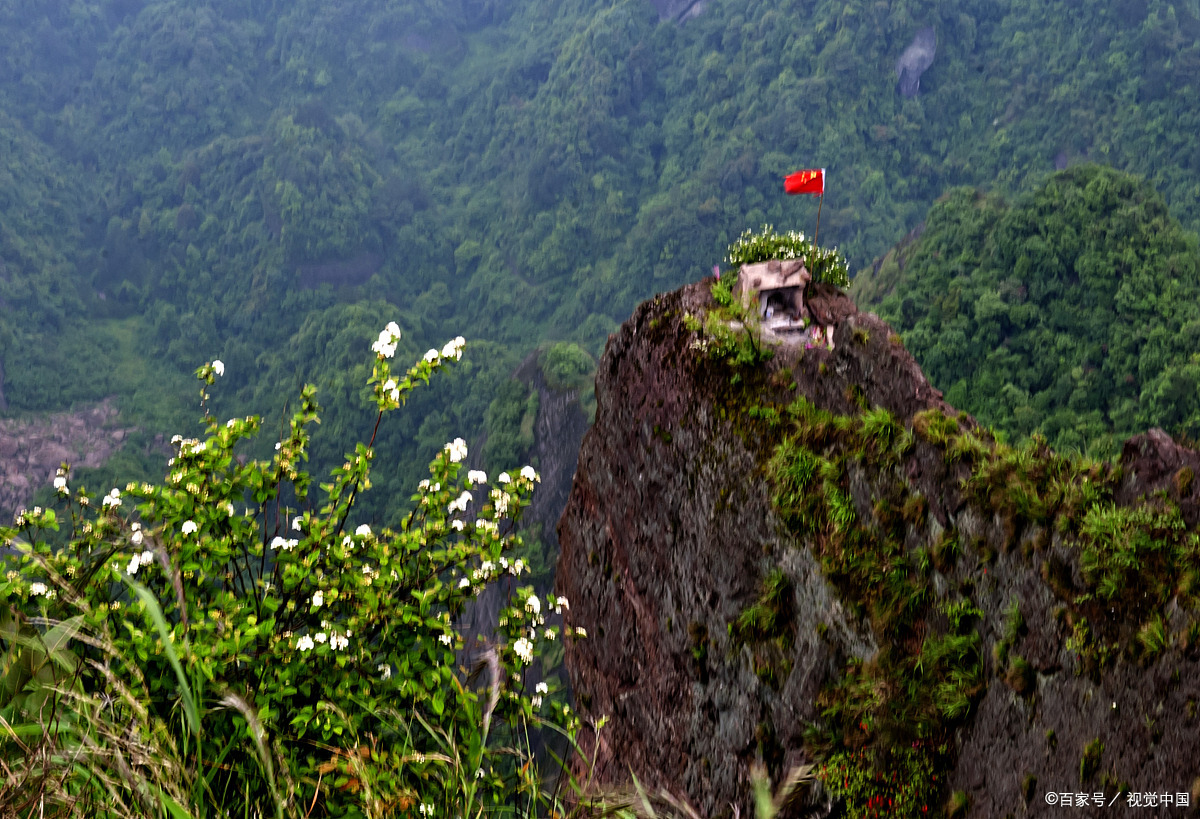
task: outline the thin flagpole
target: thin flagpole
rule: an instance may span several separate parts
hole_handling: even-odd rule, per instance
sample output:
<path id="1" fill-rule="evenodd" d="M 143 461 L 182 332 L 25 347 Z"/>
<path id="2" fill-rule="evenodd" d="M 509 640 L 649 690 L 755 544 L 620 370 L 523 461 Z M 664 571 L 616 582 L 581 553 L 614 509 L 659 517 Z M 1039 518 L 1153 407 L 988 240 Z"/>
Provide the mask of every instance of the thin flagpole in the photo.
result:
<path id="1" fill-rule="evenodd" d="M 822 192 L 819 198 L 819 203 L 817 221 L 816 230 L 814 234 L 814 244 L 816 243 L 819 236 L 819 228 L 821 211 L 823 204 L 823 188 Z"/>

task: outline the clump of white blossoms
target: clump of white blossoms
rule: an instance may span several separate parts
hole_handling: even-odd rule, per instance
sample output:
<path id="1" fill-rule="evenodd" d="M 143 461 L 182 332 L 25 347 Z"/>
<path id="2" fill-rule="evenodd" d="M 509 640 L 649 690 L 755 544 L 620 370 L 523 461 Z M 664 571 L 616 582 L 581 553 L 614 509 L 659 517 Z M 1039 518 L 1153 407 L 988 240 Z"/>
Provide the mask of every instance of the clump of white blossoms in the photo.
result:
<path id="1" fill-rule="evenodd" d="M 113 488 L 108 495 L 103 498 L 101 502 L 103 508 L 115 508 L 120 506 L 122 502 L 120 496 L 119 490 L 117 488 Z"/>
<path id="2" fill-rule="evenodd" d="M 323 591 L 319 590 L 315 592 L 312 598 L 312 608 L 319 608 L 323 605 L 324 601 L 324 596 Z"/>
<path id="3" fill-rule="evenodd" d="M 460 360 L 462 356 L 462 351 L 465 344 L 465 339 L 461 336 L 459 336 L 446 344 L 443 348 L 440 355 L 444 358 L 453 358 L 456 360 Z"/>
<path id="4" fill-rule="evenodd" d="M 192 520 L 187 520 L 182 524 L 181 529 L 182 534 L 186 535 L 193 534 L 198 530 L 197 524 Z"/>
<path id="5" fill-rule="evenodd" d="M 466 458 L 468 453 L 465 441 L 461 438 L 457 438 L 452 442 L 445 445 L 444 450 L 448 452 L 452 463 L 457 463 Z"/>
<path id="6" fill-rule="evenodd" d="M 389 359 L 393 357 L 398 343 L 401 337 L 401 331 L 397 324 L 393 321 L 388 323 L 383 331 L 381 331 L 376 341 L 372 344 L 371 348 L 379 357 Z"/>
<path id="7" fill-rule="evenodd" d="M 296 648 L 302 652 L 306 652 L 313 649 L 316 646 L 313 640 L 309 635 L 304 635 L 297 640 Z"/>
<path id="8" fill-rule="evenodd" d="M 452 514 L 456 511 L 460 511 L 465 513 L 467 505 L 474 499 L 469 491 L 463 491 L 457 500 L 451 501 L 448 505 L 448 513 Z"/>
<path id="9" fill-rule="evenodd" d="M 469 470 L 467 476 L 467 482 L 471 484 L 483 484 L 487 483 L 487 476 L 485 472 L 478 470 Z"/>
<path id="10" fill-rule="evenodd" d="M 223 362 L 219 359 L 215 359 L 212 363 L 212 368 L 215 375 L 219 377 L 223 375 L 225 370 L 225 366 Z"/>
<path id="11" fill-rule="evenodd" d="M 517 656 L 526 664 L 532 663 L 533 657 L 533 644 L 527 638 L 521 637 L 514 643 L 513 648 Z"/>
<path id="12" fill-rule="evenodd" d="M 39 582 L 32 582 L 29 588 L 29 592 L 31 596 L 48 596 L 48 588 L 45 583 Z"/>
<path id="13" fill-rule="evenodd" d="M 57 473 L 53 481 L 54 489 L 60 494 L 65 496 L 65 495 L 69 494 L 69 490 L 66 477 L 60 468 Z"/>
<path id="14" fill-rule="evenodd" d="M 292 551 L 297 546 L 299 541 L 295 539 L 286 539 L 280 536 L 276 536 L 270 543 L 270 547 L 272 550 L 281 549 L 285 551 Z"/>
<path id="15" fill-rule="evenodd" d="M 135 575 L 141 566 L 148 565 L 153 562 L 153 553 L 147 550 L 140 554 L 132 557 L 126 569 L 126 573 L 131 576 Z"/>

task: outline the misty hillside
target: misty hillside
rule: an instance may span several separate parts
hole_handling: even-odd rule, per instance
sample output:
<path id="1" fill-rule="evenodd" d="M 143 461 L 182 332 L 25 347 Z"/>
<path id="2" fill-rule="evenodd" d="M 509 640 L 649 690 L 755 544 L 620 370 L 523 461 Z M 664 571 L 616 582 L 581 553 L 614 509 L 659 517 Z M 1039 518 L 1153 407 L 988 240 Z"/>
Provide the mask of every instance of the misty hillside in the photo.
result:
<path id="1" fill-rule="evenodd" d="M 684 14 L 671 3 L 490 0 L 415 2 L 19 0 L 0 8 L 0 145 L 0 411 L 13 415 L 60 410 L 117 395 L 124 419 L 139 429 L 120 456 L 122 468 L 157 473 L 162 456 L 153 436 L 186 426 L 196 414 L 188 375 L 207 360 L 222 358 L 229 370 L 214 398 L 225 412 L 259 412 L 276 425 L 299 382 L 316 381 L 328 412 L 314 451 L 319 460 L 340 456 L 333 441 L 370 423 L 354 379 L 333 375 L 355 365 L 380 325 L 394 319 L 405 329 L 404 352 L 415 355 L 461 333 L 475 343 L 461 372 L 427 395 L 381 443 L 403 466 L 379 480 L 397 490 L 413 483 L 430 452 L 457 435 L 487 435 L 489 462 L 508 463 L 523 453 L 520 418 L 532 392 L 509 378 L 526 354 L 548 340 L 574 342 L 570 357 L 593 353 L 639 300 L 706 274 L 742 229 L 768 223 L 811 231 L 817 202 L 782 197 L 780 175 L 799 167 L 826 167 L 829 181 L 820 235 L 861 269 L 919 224 L 933 200 L 954 185 L 978 186 L 1007 195 L 1030 190 L 1057 166 L 1092 160 L 1146 177 L 1186 230 L 1200 225 L 1197 84 L 1200 73 L 1200 8 L 1196 2 L 959 3 L 707 2 Z M 897 87 L 897 64 L 920 30 L 934 29 L 936 52 L 911 97 Z"/>

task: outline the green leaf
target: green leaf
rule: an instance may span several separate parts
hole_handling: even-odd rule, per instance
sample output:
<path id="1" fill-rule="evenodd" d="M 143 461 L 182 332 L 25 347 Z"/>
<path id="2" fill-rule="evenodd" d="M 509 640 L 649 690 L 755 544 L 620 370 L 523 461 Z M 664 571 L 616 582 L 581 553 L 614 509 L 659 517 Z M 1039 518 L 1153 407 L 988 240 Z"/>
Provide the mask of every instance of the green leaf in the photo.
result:
<path id="1" fill-rule="evenodd" d="M 157 629 L 162 640 L 168 660 L 175 672 L 179 685 L 186 717 L 193 734 L 199 737 L 200 731 L 200 723 L 198 711 L 189 683 L 175 650 L 173 639 L 157 599 L 146 587 L 129 577 L 121 576 L 124 581 L 145 605 L 146 612 Z"/>

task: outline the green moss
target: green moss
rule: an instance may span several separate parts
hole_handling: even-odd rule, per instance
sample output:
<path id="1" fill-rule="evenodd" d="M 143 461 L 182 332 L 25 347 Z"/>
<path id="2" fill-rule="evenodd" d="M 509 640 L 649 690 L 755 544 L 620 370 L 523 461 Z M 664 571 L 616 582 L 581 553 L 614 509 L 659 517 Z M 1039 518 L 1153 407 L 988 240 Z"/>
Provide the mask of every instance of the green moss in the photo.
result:
<path id="1" fill-rule="evenodd" d="M 1104 745 L 1097 737 L 1086 745 L 1081 756 L 1079 769 L 1080 785 L 1084 784 L 1094 776 L 1100 766 Z"/>
<path id="2" fill-rule="evenodd" d="M 795 619 L 794 590 L 791 580 L 780 569 L 773 569 L 764 577 L 760 597 L 728 625 L 732 651 L 746 645 L 751 647 L 755 673 L 766 684 L 777 691 L 781 689 L 791 671 L 792 661 L 790 654 L 794 641 L 796 624 Z"/>
<path id="3" fill-rule="evenodd" d="M 1018 655 L 1010 655 L 1007 669 L 1004 676 L 1005 683 L 1015 692 L 1022 695 L 1030 693 L 1033 689 L 1036 679 L 1035 672 L 1028 662 Z"/>
<path id="4" fill-rule="evenodd" d="M 1167 646 L 1168 640 L 1167 629 L 1161 614 L 1156 612 L 1142 625 L 1137 634 L 1137 639 L 1143 650 L 1143 658 L 1148 661 L 1154 660 Z"/>

